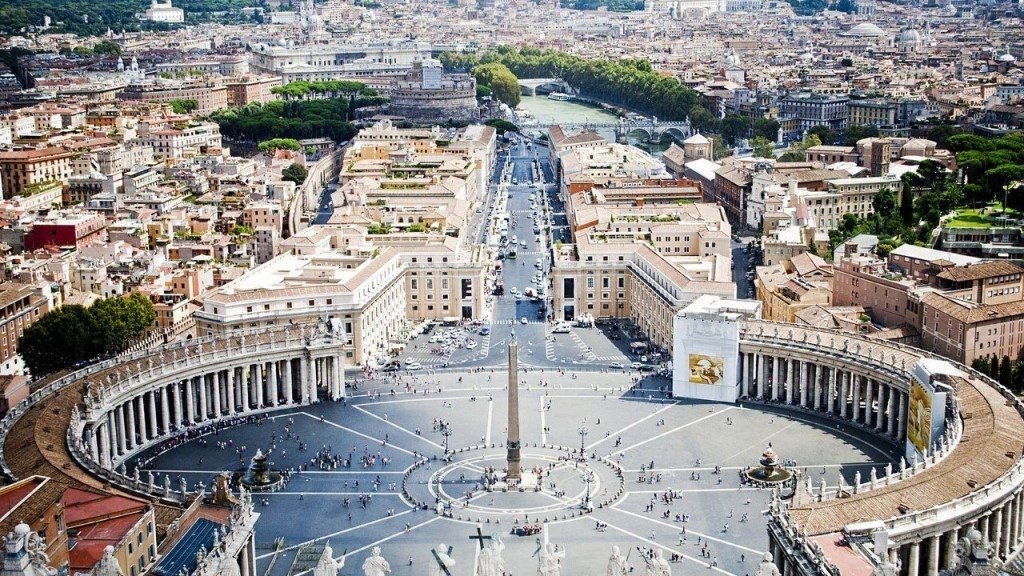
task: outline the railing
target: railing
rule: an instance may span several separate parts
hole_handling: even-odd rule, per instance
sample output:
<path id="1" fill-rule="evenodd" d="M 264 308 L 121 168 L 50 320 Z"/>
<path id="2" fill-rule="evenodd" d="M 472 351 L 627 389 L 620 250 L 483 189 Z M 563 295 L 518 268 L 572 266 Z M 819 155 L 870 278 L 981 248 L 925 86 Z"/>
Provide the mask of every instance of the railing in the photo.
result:
<path id="1" fill-rule="evenodd" d="M 891 534 L 913 533 L 915 537 L 928 532 L 928 526 L 960 518 L 974 512 L 985 512 L 1019 487 L 1024 479 L 1024 456 L 1019 456 L 1012 466 L 996 479 L 966 495 L 925 510 L 910 512 L 883 521 Z M 836 337 L 843 338 L 843 360 L 854 359 L 860 364 L 866 359 L 862 354 L 853 357 L 848 354 L 851 342 L 892 349 L 921 358 L 944 360 L 974 380 L 997 390 L 1024 418 L 1024 404 L 1007 388 L 972 368 L 924 350 L 898 343 L 871 340 L 862 336 L 836 330 L 799 328 L 805 334 L 830 335 L 829 347 L 837 352 Z M 766 321 L 751 321 L 743 325 L 742 340 L 779 347 L 821 352 L 821 342 L 814 338 L 815 346 L 789 346 L 785 342 L 794 342 L 794 329 L 790 325 Z M 818 546 L 802 537 L 792 523 L 784 509 L 773 512 L 772 517 L 789 537 L 790 543 L 802 549 L 820 568 L 828 563 Z M 961 418 L 955 418 L 949 448 L 938 458 L 943 458 L 957 448 L 965 427 Z M 892 354 L 887 367 L 884 351 L 877 362 L 871 355 L 866 358 L 873 368 L 890 371 L 896 367 L 897 355 Z M 933 466 L 939 461 L 934 452 L 931 457 L 909 469 L 908 477 Z M 775 327 L 769 337 L 767 327 Z"/>

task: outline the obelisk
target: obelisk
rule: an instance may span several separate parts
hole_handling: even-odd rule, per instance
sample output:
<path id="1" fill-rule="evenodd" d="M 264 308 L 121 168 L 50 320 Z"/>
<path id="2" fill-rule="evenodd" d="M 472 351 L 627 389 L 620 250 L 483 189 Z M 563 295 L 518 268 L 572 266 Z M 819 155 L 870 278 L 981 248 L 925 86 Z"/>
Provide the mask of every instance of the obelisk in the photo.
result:
<path id="1" fill-rule="evenodd" d="M 508 348 L 508 421 L 507 454 L 507 464 L 506 483 L 511 486 L 518 484 L 521 478 L 520 463 L 519 399 L 518 392 L 517 343 L 513 329 Z"/>

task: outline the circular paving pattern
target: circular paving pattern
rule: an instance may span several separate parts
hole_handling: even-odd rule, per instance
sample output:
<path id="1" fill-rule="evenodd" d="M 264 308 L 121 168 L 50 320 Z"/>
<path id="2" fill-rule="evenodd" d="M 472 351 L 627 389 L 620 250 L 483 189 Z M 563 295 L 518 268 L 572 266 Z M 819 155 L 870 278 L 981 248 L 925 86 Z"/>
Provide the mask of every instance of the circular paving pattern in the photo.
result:
<path id="1" fill-rule="evenodd" d="M 380 546 L 395 576 L 421 576 L 427 573 L 432 549 L 441 543 L 454 547 L 455 575 L 472 575 L 478 556 L 477 523 L 482 535 L 503 538 L 506 561 L 516 574 L 535 572 L 537 543 L 547 539 L 566 548 L 563 576 L 603 575 L 612 546 L 634 551 L 636 546 L 661 549 L 666 558 L 678 554 L 673 573 L 751 574 L 768 544 L 765 515 L 772 492 L 741 484 L 739 470 L 756 465 L 769 443 L 782 461 L 796 460 L 796 469 L 816 482 L 850 484 L 858 471 L 864 478 L 894 459 L 889 448 L 855 430 L 800 412 L 781 412 L 758 405 L 713 404 L 667 399 L 657 391 L 663 380 L 647 379 L 632 391 L 629 374 L 587 373 L 577 376 L 532 372 L 523 375 L 519 401 L 523 469 L 543 471 L 541 491 L 485 491 L 482 480 L 486 469 L 504 469 L 507 402 L 500 378 L 485 380 L 476 373 L 421 373 L 408 383 L 362 382 L 344 403 L 325 402 L 268 414 L 265 420 L 220 431 L 143 460 L 156 475 L 210 486 L 216 472 L 246 467 L 257 448 L 268 451 L 272 468 L 293 471 L 282 490 L 254 495 L 260 517 L 256 527 L 258 573 L 284 576 L 325 541 L 348 562 L 341 575 L 354 575 L 373 546 Z M 587 461 L 576 463 L 584 427 Z M 592 512 L 584 512 L 589 474 Z M 453 449 L 445 462 L 445 443 Z"/>
<path id="2" fill-rule="evenodd" d="M 456 451 L 446 459 L 417 463 L 404 480 L 404 491 L 409 499 L 419 506 L 459 521 L 509 524 L 566 520 L 610 505 L 624 493 L 624 478 L 620 467 L 607 458 L 592 457 L 582 461 L 568 448 L 546 446 L 522 448 L 522 480 L 517 487 L 508 487 L 500 480 L 506 465 L 506 451 L 496 448 L 472 447 Z M 487 481 L 492 474 L 498 477 L 497 483 Z"/>

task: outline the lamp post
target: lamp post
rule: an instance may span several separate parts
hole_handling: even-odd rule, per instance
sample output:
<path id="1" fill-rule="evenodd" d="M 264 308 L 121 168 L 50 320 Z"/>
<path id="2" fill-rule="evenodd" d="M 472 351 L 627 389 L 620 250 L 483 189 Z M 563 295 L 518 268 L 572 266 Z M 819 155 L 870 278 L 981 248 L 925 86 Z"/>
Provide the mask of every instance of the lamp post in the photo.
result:
<path id="1" fill-rule="evenodd" d="M 578 430 L 581 440 L 581 446 L 579 458 L 580 461 L 586 461 L 585 452 L 585 438 L 589 432 L 589 431 L 586 427 L 581 425 Z"/>
<path id="2" fill-rule="evenodd" d="M 442 431 L 443 441 L 444 454 L 447 456 L 449 453 L 449 438 L 452 433 L 450 425 L 445 425 Z"/>
<path id="3" fill-rule="evenodd" d="M 585 497 L 582 506 L 584 510 L 589 510 L 590 506 L 590 499 L 591 493 L 590 491 L 594 473 L 593 470 L 588 469 L 585 474 L 586 488 Z"/>

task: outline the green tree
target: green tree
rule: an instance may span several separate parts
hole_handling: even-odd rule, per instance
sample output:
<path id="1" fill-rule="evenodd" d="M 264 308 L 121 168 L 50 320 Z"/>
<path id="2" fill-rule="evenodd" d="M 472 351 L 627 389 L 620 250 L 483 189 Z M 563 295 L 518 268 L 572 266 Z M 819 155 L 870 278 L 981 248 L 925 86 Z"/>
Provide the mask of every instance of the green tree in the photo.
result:
<path id="1" fill-rule="evenodd" d="M 519 132 L 519 127 L 513 123 L 502 119 L 490 119 L 485 122 L 486 125 L 494 127 L 500 135 L 508 132 Z"/>
<path id="2" fill-rule="evenodd" d="M 835 143 L 837 139 L 837 134 L 832 129 L 825 125 L 818 125 L 811 128 L 808 132 L 809 135 L 816 135 L 819 139 L 820 143 L 826 145 L 830 145 Z"/>
<path id="3" fill-rule="evenodd" d="M 291 138 L 274 138 L 260 142 L 258 149 L 263 152 L 270 152 L 278 150 L 288 150 L 297 151 L 301 148 L 298 140 Z"/>
<path id="4" fill-rule="evenodd" d="M 999 382 L 1005 386 L 1010 387 L 1012 384 L 1012 377 L 1013 375 L 1010 357 L 1005 354 L 1000 361 L 999 366 Z"/>
<path id="5" fill-rule="evenodd" d="M 765 118 L 754 118 L 751 124 L 751 131 L 755 137 L 758 136 L 762 137 L 772 142 L 776 141 L 778 137 L 778 132 L 780 128 L 780 124 L 777 120 Z"/>
<path id="6" fill-rule="evenodd" d="M 113 42 L 104 40 L 97 43 L 93 48 L 94 55 L 120 55 L 122 52 L 121 46 Z"/>
<path id="7" fill-rule="evenodd" d="M 75 305 L 68 305 L 44 314 L 39 320 L 24 330 L 18 349 L 30 372 L 36 377 L 67 368 L 74 364 L 100 356 L 119 353 L 144 334 L 155 321 L 156 315 L 150 300 L 141 294 L 134 294 L 128 297 L 114 297 L 102 300 L 88 308 Z"/>
<path id="8" fill-rule="evenodd" d="M 761 136 L 756 136 L 751 141 L 751 145 L 753 149 L 753 156 L 763 158 L 775 158 L 774 147 L 774 143 Z"/>
<path id="9" fill-rule="evenodd" d="M 854 66 L 854 63 L 852 59 L 847 57 L 848 58 L 843 58 L 840 62 L 841 66 L 849 68 Z"/>
<path id="10" fill-rule="evenodd" d="M 519 103 L 521 99 L 521 93 L 516 75 L 507 67 L 499 62 L 493 62 L 476 66 L 472 69 L 472 73 L 478 84 L 489 87 L 492 91 L 495 98 L 514 109 Z"/>
<path id="11" fill-rule="evenodd" d="M 305 166 L 298 163 L 293 163 L 282 171 L 282 180 L 294 182 L 296 185 L 300 185 L 304 182 L 308 175 L 308 171 Z"/>
<path id="12" fill-rule="evenodd" d="M 856 4 L 851 0 L 839 0 L 836 6 L 836 10 L 840 12 L 851 14 L 856 11 Z"/>
<path id="13" fill-rule="evenodd" d="M 745 137 L 749 131 L 751 126 L 750 119 L 745 117 L 734 114 L 729 114 L 721 121 L 721 133 L 725 142 L 731 146 L 735 146 L 738 140 Z"/>
<path id="14" fill-rule="evenodd" d="M 185 114 L 190 113 L 198 109 L 198 101 L 191 99 L 174 99 L 169 102 L 172 108 L 172 111 L 176 114 Z"/>

